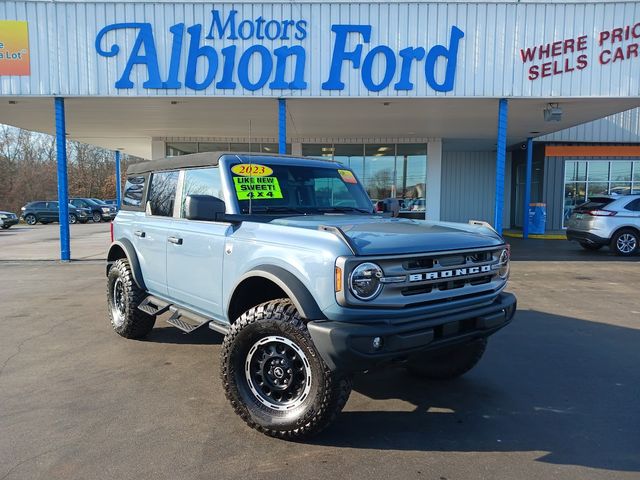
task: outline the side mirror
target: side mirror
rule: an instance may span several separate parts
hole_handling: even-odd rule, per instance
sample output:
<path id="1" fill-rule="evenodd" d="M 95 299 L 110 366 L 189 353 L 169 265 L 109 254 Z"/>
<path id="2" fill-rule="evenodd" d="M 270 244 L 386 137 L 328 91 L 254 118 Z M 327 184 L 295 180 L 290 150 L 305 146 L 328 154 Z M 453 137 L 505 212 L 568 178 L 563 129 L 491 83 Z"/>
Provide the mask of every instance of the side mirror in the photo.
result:
<path id="1" fill-rule="evenodd" d="M 376 213 L 385 213 L 388 211 L 387 206 L 387 204 L 382 200 L 380 200 L 376 202 L 375 209 Z"/>
<path id="2" fill-rule="evenodd" d="M 216 197 L 208 195 L 187 195 L 185 202 L 185 217 L 191 220 L 216 221 L 218 216 L 224 214 L 226 210 L 226 206 L 224 201 Z"/>

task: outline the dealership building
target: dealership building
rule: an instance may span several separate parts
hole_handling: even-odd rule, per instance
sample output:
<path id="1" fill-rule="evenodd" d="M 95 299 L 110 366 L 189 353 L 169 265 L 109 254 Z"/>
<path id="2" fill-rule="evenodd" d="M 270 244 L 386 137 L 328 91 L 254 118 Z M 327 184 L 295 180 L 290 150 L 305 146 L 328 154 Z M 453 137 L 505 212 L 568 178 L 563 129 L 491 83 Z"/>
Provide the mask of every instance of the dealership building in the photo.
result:
<path id="1" fill-rule="evenodd" d="M 451 221 L 486 220 L 500 229 L 523 226 L 524 206 L 530 201 L 547 203 L 548 230 L 560 230 L 572 206 L 593 194 L 640 192 L 640 58 L 640 3 L 633 1 L 383 1 L 274 1 L 266 2 L 41 0 L 0 2 L 0 123 L 58 135 L 61 145 L 69 138 L 149 159 L 195 152 L 226 150 L 237 151 L 283 152 L 334 159 L 351 167 L 374 200 L 396 196 L 413 212 L 425 211 L 426 219 Z M 64 151 L 60 151 L 61 194 L 64 189 Z"/>

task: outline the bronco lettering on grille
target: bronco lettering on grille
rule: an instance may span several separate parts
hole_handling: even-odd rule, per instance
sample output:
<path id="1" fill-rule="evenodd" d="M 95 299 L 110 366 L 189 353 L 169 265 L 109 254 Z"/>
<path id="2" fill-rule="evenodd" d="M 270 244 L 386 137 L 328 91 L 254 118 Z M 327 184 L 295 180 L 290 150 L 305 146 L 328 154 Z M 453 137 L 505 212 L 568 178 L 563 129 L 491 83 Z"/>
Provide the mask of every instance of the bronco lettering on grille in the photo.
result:
<path id="1" fill-rule="evenodd" d="M 459 277 L 483 273 L 489 273 L 493 270 L 491 265 L 485 265 L 481 266 L 459 268 L 448 270 L 430 272 L 414 274 L 409 275 L 409 282 L 415 282 L 429 280 L 435 280 L 439 279 Z"/>

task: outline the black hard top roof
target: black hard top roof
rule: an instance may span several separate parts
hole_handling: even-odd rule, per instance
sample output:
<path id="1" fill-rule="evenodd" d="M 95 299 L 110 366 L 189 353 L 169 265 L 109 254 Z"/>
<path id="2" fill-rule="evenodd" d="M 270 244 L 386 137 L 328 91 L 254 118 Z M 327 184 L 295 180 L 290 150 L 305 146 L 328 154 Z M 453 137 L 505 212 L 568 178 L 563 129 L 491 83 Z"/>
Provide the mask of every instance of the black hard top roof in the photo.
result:
<path id="1" fill-rule="evenodd" d="M 285 159 L 295 159 L 302 162 L 336 164 L 331 160 L 305 158 L 300 156 L 272 154 L 255 152 L 238 152 L 218 151 L 216 152 L 207 152 L 190 154 L 164 158 L 150 161 L 145 161 L 130 165 L 127 170 L 127 175 L 136 174 L 141 174 L 156 171 L 169 170 L 193 167 L 217 166 L 221 157 L 226 155 L 237 156 L 239 160 L 245 161 L 247 157 L 252 157 L 263 158 L 270 157 L 274 159 L 280 158 Z"/>

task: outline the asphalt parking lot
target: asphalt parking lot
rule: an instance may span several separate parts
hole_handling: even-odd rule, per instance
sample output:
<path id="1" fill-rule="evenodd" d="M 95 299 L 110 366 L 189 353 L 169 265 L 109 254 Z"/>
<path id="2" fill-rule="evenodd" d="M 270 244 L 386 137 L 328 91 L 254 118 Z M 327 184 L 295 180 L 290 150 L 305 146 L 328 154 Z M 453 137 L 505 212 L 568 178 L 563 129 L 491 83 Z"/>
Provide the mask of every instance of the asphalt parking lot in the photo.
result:
<path id="1" fill-rule="evenodd" d="M 511 289 L 519 297 L 519 311 L 513 324 L 494 336 L 479 366 L 461 379 L 445 383 L 417 381 L 399 368 L 357 376 L 351 398 L 336 424 L 307 444 L 271 439 L 247 428 L 226 402 L 218 378 L 220 335 L 203 329 L 188 337 L 159 319 L 148 341 L 128 341 L 113 334 L 106 318 L 104 263 L 101 259 L 108 242 L 108 224 L 72 226 L 72 256 L 80 260 L 65 264 L 45 260 L 56 257 L 57 225 L 15 228 L 0 234 L 0 479 L 177 479 L 389 478 L 408 479 L 640 479 L 640 295 L 640 258 L 621 259 L 606 252 L 586 252 L 564 241 L 514 240 Z"/>
<path id="2" fill-rule="evenodd" d="M 21 223 L 6 230 L 0 231 L 0 261 L 11 260 L 55 260 L 59 258 L 59 224 L 44 225 L 38 224 L 31 226 Z M 71 245 L 72 258 L 76 260 L 86 260 L 95 259 L 99 260 L 105 258 L 110 239 L 109 228 L 110 223 L 91 223 L 70 225 Z"/>

